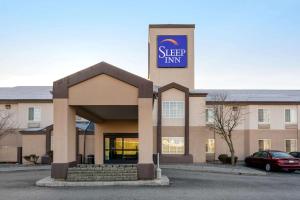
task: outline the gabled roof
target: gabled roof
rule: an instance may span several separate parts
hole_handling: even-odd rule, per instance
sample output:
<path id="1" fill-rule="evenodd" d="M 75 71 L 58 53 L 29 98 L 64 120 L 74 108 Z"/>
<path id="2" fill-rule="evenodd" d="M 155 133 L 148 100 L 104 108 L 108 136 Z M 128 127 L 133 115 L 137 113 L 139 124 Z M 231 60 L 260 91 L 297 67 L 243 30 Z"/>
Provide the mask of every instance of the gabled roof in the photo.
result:
<path id="1" fill-rule="evenodd" d="M 153 85 L 152 81 L 150 81 L 141 77 L 104 62 L 99 63 L 85 69 L 68 76 L 59 80 L 54 82 L 53 87 L 53 98 L 68 98 L 68 88 L 75 85 L 85 81 L 102 74 L 105 74 L 112 77 L 129 84 L 138 88 L 139 92 L 139 98 L 152 98 L 153 94 Z"/>
<path id="2" fill-rule="evenodd" d="M 52 86 L 18 86 L 16 87 L 0 87 L 0 101 L 52 101 Z"/>
<path id="3" fill-rule="evenodd" d="M 150 23 L 149 28 L 195 28 L 195 24 L 151 24 Z"/>

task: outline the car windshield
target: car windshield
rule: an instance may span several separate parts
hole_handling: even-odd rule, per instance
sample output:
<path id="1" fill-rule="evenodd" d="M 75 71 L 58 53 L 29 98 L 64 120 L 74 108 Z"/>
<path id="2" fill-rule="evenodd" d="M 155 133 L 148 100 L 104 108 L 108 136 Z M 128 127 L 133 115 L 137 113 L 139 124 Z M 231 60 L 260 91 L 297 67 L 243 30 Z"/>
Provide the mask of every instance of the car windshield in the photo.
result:
<path id="1" fill-rule="evenodd" d="M 275 158 L 292 158 L 294 157 L 289 154 L 284 152 L 271 152 L 272 157 Z"/>

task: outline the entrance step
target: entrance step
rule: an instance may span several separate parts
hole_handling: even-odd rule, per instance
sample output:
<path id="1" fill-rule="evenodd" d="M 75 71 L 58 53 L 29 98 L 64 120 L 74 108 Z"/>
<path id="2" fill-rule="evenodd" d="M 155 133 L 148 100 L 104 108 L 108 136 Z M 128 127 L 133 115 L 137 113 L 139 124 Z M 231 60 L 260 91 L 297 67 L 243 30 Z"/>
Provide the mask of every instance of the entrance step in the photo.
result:
<path id="1" fill-rule="evenodd" d="M 100 165 L 80 164 L 75 167 L 69 168 L 68 171 L 67 177 L 67 181 L 134 181 L 138 179 L 137 176 L 137 165 L 135 164 L 110 164 Z"/>

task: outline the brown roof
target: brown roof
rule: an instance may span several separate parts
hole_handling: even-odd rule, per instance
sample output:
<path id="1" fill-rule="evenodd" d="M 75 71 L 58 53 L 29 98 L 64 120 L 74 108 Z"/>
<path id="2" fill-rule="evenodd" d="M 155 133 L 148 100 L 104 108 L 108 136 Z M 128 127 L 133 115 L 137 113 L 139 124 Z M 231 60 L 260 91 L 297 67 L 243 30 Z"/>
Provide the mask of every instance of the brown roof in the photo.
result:
<path id="1" fill-rule="evenodd" d="M 151 24 L 150 23 L 149 28 L 195 28 L 195 24 Z"/>
<path id="2" fill-rule="evenodd" d="M 152 98 L 153 94 L 153 82 L 131 73 L 112 65 L 105 62 L 101 62 L 85 69 L 68 76 L 57 81 L 53 82 L 53 98 L 68 98 L 68 88 L 75 85 L 92 78 L 99 75 L 104 74 L 112 77 L 136 87 L 139 89 L 139 97 L 146 98 Z"/>

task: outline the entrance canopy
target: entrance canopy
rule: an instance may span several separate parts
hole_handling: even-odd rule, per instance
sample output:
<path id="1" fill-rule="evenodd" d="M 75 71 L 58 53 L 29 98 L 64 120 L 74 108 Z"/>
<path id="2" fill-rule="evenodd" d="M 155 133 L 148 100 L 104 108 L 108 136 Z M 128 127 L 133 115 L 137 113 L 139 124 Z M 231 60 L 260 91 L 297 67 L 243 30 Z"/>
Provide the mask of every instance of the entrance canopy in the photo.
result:
<path id="1" fill-rule="evenodd" d="M 54 82 L 53 89 L 54 119 L 53 141 L 54 153 L 54 162 L 52 166 L 52 178 L 66 178 L 66 174 L 67 168 L 76 165 L 75 132 L 75 116 L 78 115 L 87 119 L 95 123 L 94 144 L 95 164 L 102 164 L 106 157 L 110 159 L 117 158 L 119 156 L 126 157 L 126 160 L 138 158 L 138 173 L 140 179 L 152 179 L 154 176 L 153 153 L 153 128 L 152 119 L 153 97 L 153 82 L 113 66 L 104 62 L 95 65 Z M 109 137 L 113 134 L 136 134 L 138 138 L 133 140 L 132 135 L 124 137 Z M 122 138 L 122 145 L 129 145 L 128 148 L 119 148 L 118 144 L 121 144 L 118 138 Z M 106 148 L 104 143 L 112 144 Z M 136 142 L 138 146 L 132 147 Z M 108 137 L 107 141 L 103 139 Z"/>
<path id="2" fill-rule="evenodd" d="M 138 120 L 138 98 L 152 98 L 153 94 L 153 86 L 152 82 L 111 65 L 104 62 L 102 62 L 93 66 L 54 82 L 53 97 L 54 99 L 61 98 L 68 98 L 69 105 L 73 106 L 76 110 L 76 114 L 89 120 L 95 122 L 101 122 L 105 120 L 118 120 L 122 119 L 129 120 Z"/>

